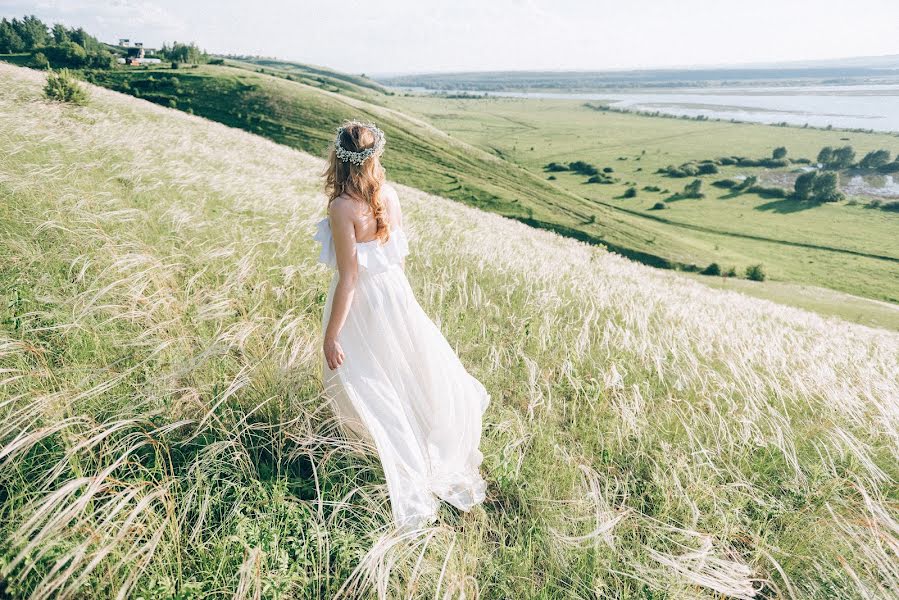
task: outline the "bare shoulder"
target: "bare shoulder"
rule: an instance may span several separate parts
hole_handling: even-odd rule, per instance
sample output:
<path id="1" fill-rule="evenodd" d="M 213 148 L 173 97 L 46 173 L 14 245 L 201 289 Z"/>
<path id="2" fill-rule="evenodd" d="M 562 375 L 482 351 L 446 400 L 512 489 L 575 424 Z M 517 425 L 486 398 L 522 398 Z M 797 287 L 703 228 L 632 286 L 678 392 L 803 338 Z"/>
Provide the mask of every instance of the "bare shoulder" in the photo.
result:
<path id="1" fill-rule="evenodd" d="M 328 215 L 332 224 L 332 228 L 354 223 L 356 218 L 355 211 L 354 202 L 350 197 L 339 196 L 329 203 L 328 210 Z"/>

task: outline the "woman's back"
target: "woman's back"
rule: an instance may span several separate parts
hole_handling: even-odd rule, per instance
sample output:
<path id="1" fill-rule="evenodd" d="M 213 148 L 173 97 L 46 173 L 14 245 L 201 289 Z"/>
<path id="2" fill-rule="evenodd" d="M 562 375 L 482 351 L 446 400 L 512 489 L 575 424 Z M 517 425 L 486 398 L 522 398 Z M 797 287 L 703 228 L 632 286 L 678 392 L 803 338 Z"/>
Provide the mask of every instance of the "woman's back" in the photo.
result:
<path id="1" fill-rule="evenodd" d="M 332 207 L 339 210 L 341 204 L 346 204 L 348 210 L 352 215 L 356 241 L 362 243 L 375 240 L 377 236 L 377 224 L 371 206 L 366 202 L 346 194 L 342 194 L 331 202 L 329 209 L 329 215 Z M 402 216 L 397 193 L 393 186 L 385 182 L 380 188 L 380 199 L 383 203 L 389 226 L 391 231 L 402 228 Z"/>

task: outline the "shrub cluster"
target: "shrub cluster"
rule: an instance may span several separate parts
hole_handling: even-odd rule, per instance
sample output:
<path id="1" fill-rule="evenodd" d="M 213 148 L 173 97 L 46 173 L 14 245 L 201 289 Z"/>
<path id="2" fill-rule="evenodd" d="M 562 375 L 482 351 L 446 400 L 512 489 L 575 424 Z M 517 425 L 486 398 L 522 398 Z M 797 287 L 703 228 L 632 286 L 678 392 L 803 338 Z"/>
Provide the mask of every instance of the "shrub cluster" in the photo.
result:
<path id="1" fill-rule="evenodd" d="M 83 106 L 87 104 L 89 99 L 88 93 L 66 69 L 56 72 L 49 72 L 44 90 L 46 97 L 51 100 Z"/>
<path id="2" fill-rule="evenodd" d="M 699 162 L 691 161 L 678 166 L 669 165 L 656 171 L 667 176 L 677 178 L 694 177 L 699 175 L 714 174 L 719 172 L 718 166 L 712 160 L 707 160 Z"/>
<path id="3" fill-rule="evenodd" d="M 803 201 L 811 201 L 819 203 L 828 202 L 835 202 L 844 199 L 844 195 L 839 187 L 839 177 L 837 173 L 832 171 L 810 171 L 800 175 L 795 181 L 794 186 L 793 198 Z"/>
<path id="4" fill-rule="evenodd" d="M 752 265 L 747 267 L 745 271 L 746 278 L 750 280 L 757 281 L 764 281 L 766 278 L 766 274 L 761 263 L 756 265 Z"/>

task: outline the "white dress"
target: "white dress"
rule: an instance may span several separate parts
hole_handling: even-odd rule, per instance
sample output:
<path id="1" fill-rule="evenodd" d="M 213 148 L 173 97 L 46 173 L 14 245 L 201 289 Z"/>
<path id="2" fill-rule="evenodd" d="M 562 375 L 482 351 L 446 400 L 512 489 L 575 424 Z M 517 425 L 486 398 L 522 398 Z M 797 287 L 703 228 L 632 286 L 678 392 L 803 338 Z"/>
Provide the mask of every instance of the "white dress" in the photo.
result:
<path id="1" fill-rule="evenodd" d="M 339 367 L 332 371 L 323 359 L 323 380 L 326 394 L 346 436 L 374 443 L 385 474 L 395 526 L 401 529 L 420 527 L 435 521 L 439 498 L 466 512 L 484 500 L 486 485 L 478 470 L 483 458 L 479 449 L 483 414 L 491 399 L 482 383 L 468 373 L 443 335 L 416 300 L 400 261 L 408 254 L 408 241 L 403 229 L 391 228 L 389 240 L 383 244 L 378 240 L 357 243 L 358 278 L 346 322 L 337 337 L 346 357 Z M 322 244 L 319 260 L 334 269 L 321 322 L 323 332 L 329 320 L 338 276 L 335 250 L 328 217 L 319 221 L 314 239 Z"/>

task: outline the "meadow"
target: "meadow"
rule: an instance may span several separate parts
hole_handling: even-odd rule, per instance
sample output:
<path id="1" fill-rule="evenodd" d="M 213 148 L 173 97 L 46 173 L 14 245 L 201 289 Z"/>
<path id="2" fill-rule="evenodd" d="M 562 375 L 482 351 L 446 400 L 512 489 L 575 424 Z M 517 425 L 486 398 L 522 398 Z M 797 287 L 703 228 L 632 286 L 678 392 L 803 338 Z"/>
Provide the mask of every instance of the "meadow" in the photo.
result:
<path id="1" fill-rule="evenodd" d="M 42 97 L 44 73 L 0 64 L 0 324 L 0 595 L 15 598 L 418 598 L 890 598 L 899 596 L 899 335 L 701 285 L 676 273 L 645 267 L 603 249 L 397 184 L 413 249 L 406 270 L 419 301 L 494 398 L 485 416 L 483 472 L 488 483 L 487 501 L 467 515 L 444 505 L 436 526 L 403 537 L 392 534 L 386 486 L 373 448 L 341 440 L 321 392 L 320 321 L 328 273 L 310 236 L 325 207 L 318 180 L 323 160 L 257 136 L 91 85 L 85 108 L 49 102 Z"/>
<path id="2" fill-rule="evenodd" d="M 552 184 L 595 205 L 655 223 L 671 238 L 678 239 L 679 247 L 666 247 L 666 237 L 651 241 L 656 253 L 685 264 L 716 262 L 724 268 L 735 266 L 738 272 L 751 263 L 763 263 L 772 279 L 817 286 L 891 302 L 899 302 L 899 215 L 871 208 L 867 197 L 848 197 L 845 202 L 817 204 L 784 198 L 769 198 L 753 193 L 738 193 L 711 185 L 715 181 L 753 175 L 772 187 L 792 188 L 792 184 L 779 181 L 798 165 L 774 169 L 722 165 L 716 174 L 702 175 L 704 199 L 680 199 L 672 197 L 696 177 L 673 178 L 657 171 L 671 165 L 737 155 L 754 158 L 770 157 L 775 148 L 785 146 L 790 157 L 815 160 L 821 147 L 853 145 L 859 156 L 882 147 L 899 154 L 899 137 L 892 135 L 654 117 L 597 110 L 578 100 L 498 98 L 461 99 L 395 95 L 387 103 L 405 112 L 419 115 L 450 134 L 546 178 L 553 175 Z M 586 176 L 568 171 L 547 173 L 543 168 L 550 163 L 564 164 L 580 160 L 608 170 L 615 183 L 588 185 Z M 627 199 L 625 191 L 633 186 L 637 195 Z M 669 210 L 650 210 L 661 201 Z M 580 225 L 589 232 L 591 223 Z"/>
<path id="3" fill-rule="evenodd" d="M 814 158 L 822 146 L 852 144 L 860 156 L 875 148 L 898 149 L 899 138 L 886 134 L 870 134 L 657 118 L 595 110 L 577 101 L 493 98 L 461 99 L 408 96 L 386 91 L 367 79 L 281 61 L 248 62 L 228 59 L 225 64 L 93 71 L 86 75 L 98 84 L 256 133 L 301 150 L 319 155 L 330 140 L 331 125 L 343 118 L 360 117 L 377 121 L 385 130 L 395 153 L 384 159 L 390 177 L 402 183 L 607 248 L 626 257 L 655 266 L 698 272 L 713 262 L 743 278 L 746 267 L 762 263 L 769 281 L 740 287 L 746 293 L 877 326 L 895 328 L 898 311 L 858 297 L 893 302 L 899 297 L 899 256 L 896 213 L 872 209 L 867 198 L 851 198 L 845 203 L 815 205 L 714 188 L 712 181 L 749 174 L 760 176 L 766 185 L 789 186 L 770 178 L 796 177 L 784 169 L 722 167 L 720 174 L 703 177 L 705 199 L 669 202 L 689 180 L 664 177 L 655 171 L 668 165 L 732 155 L 763 157 L 785 143 L 791 157 Z M 571 173 L 546 173 L 545 164 L 576 160 L 612 169 L 610 185 L 585 184 L 587 178 Z M 634 198 L 623 197 L 629 186 L 637 190 Z M 672 210 L 650 210 L 660 202 Z"/>

